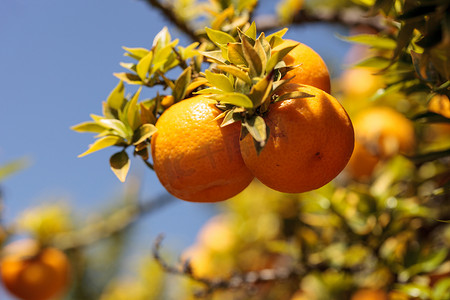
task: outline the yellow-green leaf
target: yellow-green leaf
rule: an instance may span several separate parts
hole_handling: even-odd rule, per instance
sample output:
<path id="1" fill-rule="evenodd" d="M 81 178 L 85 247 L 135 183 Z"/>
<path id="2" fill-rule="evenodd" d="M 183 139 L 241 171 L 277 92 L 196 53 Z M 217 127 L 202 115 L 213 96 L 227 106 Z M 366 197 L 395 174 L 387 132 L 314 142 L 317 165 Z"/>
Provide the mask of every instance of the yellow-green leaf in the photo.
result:
<path id="1" fill-rule="evenodd" d="M 119 136 L 125 139 L 129 139 L 132 135 L 132 134 L 125 124 L 121 121 L 116 119 L 106 119 L 104 118 L 97 121 L 99 124 L 113 131 Z"/>
<path id="2" fill-rule="evenodd" d="M 232 92 L 234 91 L 232 83 L 228 77 L 222 74 L 211 73 L 213 72 L 206 70 L 205 73 L 206 78 L 212 86 L 226 92 Z"/>
<path id="3" fill-rule="evenodd" d="M 200 51 L 199 53 L 205 57 L 209 60 L 220 64 L 226 64 L 226 60 L 222 55 L 222 50 L 217 50 L 213 51 L 209 51 L 205 52 Z"/>
<path id="4" fill-rule="evenodd" d="M 392 50 L 396 48 L 397 44 L 397 42 L 391 38 L 378 36 L 379 35 L 369 34 L 359 34 L 361 35 L 348 36 L 350 37 L 338 36 L 338 37 L 346 41 L 350 41 L 351 42 L 365 45 L 380 49 Z"/>
<path id="5" fill-rule="evenodd" d="M 136 145 L 140 144 L 141 143 L 152 136 L 157 130 L 155 126 L 152 124 L 143 124 L 137 129 L 133 137 L 133 144 Z"/>
<path id="6" fill-rule="evenodd" d="M 127 73 L 113 73 L 114 76 L 123 81 L 129 84 L 143 84 L 143 83 L 139 76 L 135 74 Z"/>
<path id="7" fill-rule="evenodd" d="M 242 47 L 242 43 L 229 43 L 227 46 L 227 50 L 228 61 L 229 61 L 233 64 L 238 66 L 240 65 L 247 66 L 247 64 Z"/>
<path id="8" fill-rule="evenodd" d="M 252 84 L 252 81 L 248 74 L 241 69 L 235 66 L 231 65 L 218 65 L 217 68 L 226 72 L 238 78 L 239 78 L 248 84 Z"/>
<path id="9" fill-rule="evenodd" d="M 221 31 L 208 28 L 205 28 L 207 34 L 209 39 L 215 44 L 220 47 L 221 46 L 228 45 L 226 44 L 231 43 L 235 42 L 235 40 L 232 36 L 227 33 Z"/>
<path id="10" fill-rule="evenodd" d="M 126 56 L 129 56 L 137 60 L 139 60 L 143 57 L 148 54 L 149 50 L 144 48 L 136 48 L 122 47 L 124 50 L 128 52 L 128 53 L 123 54 Z"/>
<path id="11" fill-rule="evenodd" d="M 124 102 L 124 94 L 125 90 L 124 85 L 122 80 L 121 80 L 116 87 L 112 90 L 107 99 L 107 103 L 112 109 L 119 110 L 122 106 Z"/>
<path id="12" fill-rule="evenodd" d="M 112 155 L 110 159 L 110 163 L 111 169 L 117 177 L 121 182 L 124 182 L 128 173 L 130 166 L 130 161 L 128 155 L 125 151 L 121 151 Z"/>
<path id="13" fill-rule="evenodd" d="M 140 122 L 139 113 L 138 109 L 139 107 L 137 103 L 142 89 L 142 85 L 136 92 L 128 104 L 127 116 L 127 120 L 129 125 L 133 131 L 138 128 L 141 124 Z"/>
<path id="14" fill-rule="evenodd" d="M 262 59 L 259 55 L 258 53 L 248 41 L 244 38 L 243 40 L 242 38 L 242 47 L 245 59 L 247 61 L 249 69 L 249 73 L 251 77 L 259 77 L 263 74 L 263 70 Z"/>
<path id="15" fill-rule="evenodd" d="M 276 37 L 281 38 L 283 37 L 288 30 L 288 28 L 284 28 L 284 29 L 278 31 L 274 33 L 267 36 L 267 38 L 266 38 L 269 43 L 272 44 L 272 39 Z"/>
<path id="16" fill-rule="evenodd" d="M 272 53 L 270 58 L 266 66 L 266 72 L 273 70 L 278 63 L 281 62 L 286 55 L 300 43 L 293 41 L 288 41 L 276 47 L 272 50 Z"/>
<path id="17" fill-rule="evenodd" d="M 72 126 L 71 129 L 78 132 L 90 132 L 99 133 L 105 130 L 105 127 L 102 126 L 96 122 L 88 121 L 89 122 L 85 122 Z"/>
<path id="18" fill-rule="evenodd" d="M 224 94 L 216 95 L 215 94 L 213 98 L 220 102 L 222 104 L 229 104 L 234 105 L 240 107 L 249 108 L 253 108 L 253 103 L 249 97 L 243 94 L 239 93 L 226 93 Z"/>
<path id="19" fill-rule="evenodd" d="M 245 32 L 245 34 L 254 40 L 256 40 L 257 30 L 256 31 L 256 26 L 255 22 L 252 22 L 252 23 L 249 27 Z"/>
<path id="20" fill-rule="evenodd" d="M 175 84 L 172 95 L 173 95 L 175 99 L 175 103 L 181 100 L 185 97 L 187 88 L 191 80 L 192 71 L 190 66 L 183 71 L 175 82 Z"/>
<path id="21" fill-rule="evenodd" d="M 153 52 L 151 50 L 149 53 L 140 60 L 136 66 L 136 71 L 139 77 L 143 80 L 145 80 L 150 69 L 151 64 L 153 56 Z"/>
<path id="22" fill-rule="evenodd" d="M 106 136 L 97 140 L 92 144 L 90 145 L 88 150 L 78 156 L 78 157 L 82 157 L 94 152 L 117 144 L 123 142 L 122 138 L 118 136 L 114 136 L 110 135 L 111 136 Z"/>

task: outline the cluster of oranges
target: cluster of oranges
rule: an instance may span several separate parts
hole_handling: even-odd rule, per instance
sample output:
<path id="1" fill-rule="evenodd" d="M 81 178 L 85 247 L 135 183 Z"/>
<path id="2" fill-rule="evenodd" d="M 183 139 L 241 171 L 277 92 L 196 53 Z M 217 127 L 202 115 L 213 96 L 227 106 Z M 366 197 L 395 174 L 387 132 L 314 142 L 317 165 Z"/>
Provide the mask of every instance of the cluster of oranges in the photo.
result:
<path id="1" fill-rule="evenodd" d="M 237 122 L 221 128 L 220 114 L 223 112 L 216 106 L 217 102 L 203 95 L 198 95 L 176 103 L 165 110 L 156 123 L 157 133 L 151 137 L 151 146 L 154 169 L 163 186 L 172 194 L 181 199 L 194 202 L 215 202 L 225 200 L 237 194 L 247 187 L 255 177 L 267 186 L 280 192 L 298 193 L 316 189 L 326 184 L 338 175 L 346 165 L 352 153 L 354 145 L 354 134 L 352 124 L 345 110 L 335 98 L 330 95 L 330 78 L 326 65 L 320 56 L 308 46 L 300 43 L 283 58 L 287 66 L 294 66 L 281 79 L 293 78 L 276 93 L 280 95 L 300 91 L 313 96 L 301 99 L 289 99 L 278 102 L 271 103 L 267 112 L 262 115 L 269 130 L 269 138 L 261 153 L 257 153 L 250 135 L 241 138 L 241 124 Z"/>

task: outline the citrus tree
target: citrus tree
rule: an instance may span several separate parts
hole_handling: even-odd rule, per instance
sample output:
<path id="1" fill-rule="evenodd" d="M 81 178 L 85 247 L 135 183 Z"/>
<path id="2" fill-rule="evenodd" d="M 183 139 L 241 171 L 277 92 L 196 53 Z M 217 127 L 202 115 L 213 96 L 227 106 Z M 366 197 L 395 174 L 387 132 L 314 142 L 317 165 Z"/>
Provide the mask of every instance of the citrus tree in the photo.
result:
<path id="1" fill-rule="evenodd" d="M 185 34 L 193 43 L 182 45 L 166 26 L 154 37 L 150 48 L 123 48 L 128 61 L 120 63 L 124 70 L 114 74 L 118 82 L 101 105 L 102 113 L 72 127 L 74 131 L 95 133 L 95 140 L 80 157 L 108 148 L 116 149 L 110 158 L 110 166 L 119 181 L 125 182 L 132 163 L 142 161 L 157 177 L 168 193 L 155 202 L 140 202 L 133 188 L 126 194 L 122 204 L 99 219 L 80 225 L 72 217 L 70 207 L 55 205 L 30 208 L 13 224 L 3 224 L 1 237 L 4 244 L 0 273 L 5 287 L 19 299 L 42 300 L 58 297 L 70 299 L 354 299 L 450 299 L 450 207 L 449 203 L 450 159 L 450 22 L 448 1 L 372 0 L 336 1 L 279 1 L 273 17 L 258 14 L 258 0 L 174 0 L 165 2 L 147 0 L 149 5 L 164 14 L 179 34 Z M 161 237 L 154 241 L 151 257 L 143 257 L 140 269 L 130 277 L 117 276 L 118 261 L 130 227 L 142 216 L 171 201 L 216 202 L 220 212 L 202 227 L 194 244 L 181 253 L 167 256 Z M 348 27 L 355 34 L 337 37 L 354 45 L 349 54 L 350 66 L 337 78 L 331 78 L 326 62 L 305 43 L 284 38 L 287 28 L 312 22 L 338 23 Z M 19 167 L 20 163 L 13 163 L 0 170 L 0 177 Z M 26 232 L 31 239 L 9 243 L 8 239 Z"/>

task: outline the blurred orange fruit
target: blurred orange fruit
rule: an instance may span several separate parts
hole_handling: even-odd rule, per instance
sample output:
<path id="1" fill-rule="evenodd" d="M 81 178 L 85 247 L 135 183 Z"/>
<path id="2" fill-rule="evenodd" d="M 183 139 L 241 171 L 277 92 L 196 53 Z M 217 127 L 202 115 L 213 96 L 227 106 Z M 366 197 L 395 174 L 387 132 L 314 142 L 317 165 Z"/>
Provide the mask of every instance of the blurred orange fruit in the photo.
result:
<path id="1" fill-rule="evenodd" d="M 316 189 L 326 184 L 338 175 L 346 165 L 351 155 L 354 145 L 354 134 L 351 121 L 344 109 L 336 99 L 322 90 L 312 86 L 289 84 L 282 91 L 287 92 L 301 91 L 313 95 L 313 97 L 298 99 L 291 99 L 274 103 L 270 105 L 268 113 L 264 117 L 265 121 L 270 130 L 270 134 L 267 144 L 258 156 L 254 146 L 252 137 L 248 134 L 240 143 L 242 156 L 245 163 L 251 171 L 262 183 L 271 188 L 281 192 L 298 193 Z"/>
<path id="2" fill-rule="evenodd" d="M 290 82 L 291 83 L 303 84 L 313 86 L 323 90 L 329 94 L 331 88 L 329 71 L 325 63 L 318 53 L 308 46 L 299 42 L 298 45 L 286 55 L 283 59 L 287 66 L 294 66 L 299 65 L 299 66 L 285 74 L 283 78 L 289 78 L 295 76 Z M 286 39 L 284 43 L 292 43 L 293 41 Z M 284 46 L 281 44 L 273 49 L 273 51 L 277 51 L 277 47 Z"/>
<path id="3" fill-rule="evenodd" d="M 215 106 L 216 102 L 203 96 L 196 96 L 179 102 L 169 107 L 161 116 L 155 125 L 158 130 L 151 140 L 151 145 L 154 169 L 160 181 L 169 193 L 183 200 L 195 202 L 215 202 L 225 200 L 241 192 L 252 181 L 253 176 L 244 163 L 241 156 L 239 146 L 240 124 L 236 123 L 224 127 L 220 127 L 221 120 L 214 120 L 222 111 Z"/>
<path id="4" fill-rule="evenodd" d="M 370 96 L 374 94 L 377 90 L 383 86 L 382 78 L 381 76 L 373 75 L 375 71 L 369 68 L 353 68 L 345 71 L 342 75 L 340 79 L 340 85 L 342 90 L 347 96 L 354 97 L 359 97 Z"/>
<path id="5" fill-rule="evenodd" d="M 382 290 L 372 289 L 361 289 L 357 291 L 352 295 L 351 300 L 388 300 L 388 296 L 386 292 Z"/>
<path id="6" fill-rule="evenodd" d="M 450 118 L 450 99 L 445 95 L 438 95 L 440 94 L 433 96 L 428 104 L 428 107 L 429 111 L 439 114 L 447 118 Z"/>
<path id="7" fill-rule="evenodd" d="M 403 115 L 391 108 L 374 106 L 366 109 L 357 114 L 353 120 L 356 139 L 355 148 L 346 170 L 351 177 L 358 180 L 366 180 L 370 178 L 378 162 L 378 161 L 387 159 L 399 153 L 407 154 L 411 154 L 415 146 L 415 135 L 413 123 Z"/>
<path id="8" fill-rule="evenodd" d="M 0 266 L 0 274 L 3 282 L 6 288 L 10 293 L 23 300 L 45 300 L 50 299 L 62 293 L 69 283 L 69 262 L 65 254 L 60 250 L 53 248 L 44 248 L 40 249 L 36 241 L 30 240 L 21 240 L 12 243 L 3 249 L 4 251 Z"/>

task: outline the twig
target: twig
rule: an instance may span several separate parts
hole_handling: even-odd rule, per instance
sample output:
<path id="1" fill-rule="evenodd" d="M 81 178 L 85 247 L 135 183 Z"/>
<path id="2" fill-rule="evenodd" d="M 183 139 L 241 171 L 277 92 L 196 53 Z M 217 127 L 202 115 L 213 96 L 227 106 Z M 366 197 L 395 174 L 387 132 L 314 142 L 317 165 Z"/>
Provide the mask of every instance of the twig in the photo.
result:
<path id="1" fill-rule="evenodd" d="M 368 26 L 378 31 L 382 31 L 386 27 L 382 24 L 380 16 L 372 17 L 368 17 L 366 12 L 359 9 L 351 8 L 337 11 L 333 10 L 314 10 L 314 12 L 307 10 L 300 10 L 298 14 L 293 18 L 292 24 L 297 25 L 304 25 L 314 23 L 335 23 L 350 27 L 361 25 Z M 270 15 L 261 15 L 256 17 L 255 22 L 257 26 L 258 30 L 266 32 L 282 27 L 285 24 L 281 24 L 276 16 Z"/>
<path id="2" fill-rule="evenodd" d="M 155 211 L 171 203 L 175 198 L 168 193 L 159 196 L 158 198 L 140 203 L 128 205 L 116 211 L 110 215 L 84 227 L 71 232 L 58 234 L 52 239 L 51 243 L 60 249 L 65 250 L 70 250 L 87 246 L 116 234 L 130 227 L 141 216 Z"/>
<path id="3" fill-rule="evenodd" d="M 160 10 L 163 14 L 170 22 L 178 27 L 178 29 L 185 33 L 188 36 L 194 41 L 200 42 L 199 36 L 195 35 L 195 30 L 190 27 L 187 23 L 182 20 L 179 19 L 174 12 L 175 11 L 171 6 L 162 4 L 159 0 L 143 0 L 147 3 L 153 7 Z"/>
<path id="4" fill-rule="evenodd" d="M 196 297 L 204 297 L 209 295 L 218 290 L 242 289 L 259 283 L 275 281 L 282 281 L 305 274 L 305 269 L 298 266 L 289 268 L 265 269 L 257 271 L 252 271 L 242 274 L 233 275 L 229 278 L 222 278 L 214 279 L 196 276 L 191 267 L 188 260 L 186 263 L 176 266 L 170 265 L 161 258 L 160 251 L 161 244 L 164 237 L 163 235 L 159 235 L 155 241 L 152 253 L 154 258 L 164 271 L 171 274 L 184 276 L 204 285 L 206 289 L 196 292 Z"/>

